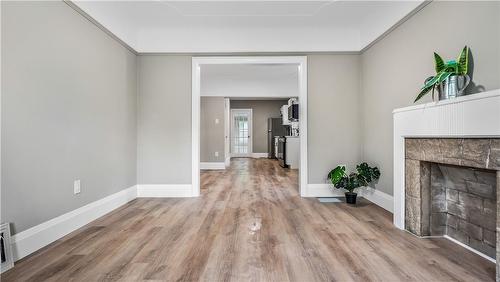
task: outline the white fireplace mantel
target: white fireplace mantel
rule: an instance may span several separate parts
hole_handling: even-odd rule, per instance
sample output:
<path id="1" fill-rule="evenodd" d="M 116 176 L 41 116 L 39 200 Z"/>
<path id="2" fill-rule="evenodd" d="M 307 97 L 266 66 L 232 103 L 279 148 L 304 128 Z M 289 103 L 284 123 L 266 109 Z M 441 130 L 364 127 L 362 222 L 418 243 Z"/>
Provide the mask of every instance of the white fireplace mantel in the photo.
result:
<path id="1" fill-rule="evenodd" d="M 395 226 L 401 229 L 405 229 L 405 152 L 404 139 L 411 137 L 457 138 L 468 137 L 468 138 L 483 137 L 500 137 L 500 89 L 465 96 L 450 100 L 427 103 L 393 110 L 394 132 L 394 221 Z"/>

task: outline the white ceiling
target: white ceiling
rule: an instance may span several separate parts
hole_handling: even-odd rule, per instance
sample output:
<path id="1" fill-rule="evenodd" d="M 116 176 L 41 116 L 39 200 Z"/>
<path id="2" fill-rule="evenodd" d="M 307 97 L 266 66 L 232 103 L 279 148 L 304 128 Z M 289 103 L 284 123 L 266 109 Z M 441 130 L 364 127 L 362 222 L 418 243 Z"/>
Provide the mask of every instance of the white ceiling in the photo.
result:
<path id="1" fill-rule="evenodd" d="M 226 52 L 274 52 L 359 51 L 370 43 L 419 6 L 423 1 L 244 1 L 152 1 L 138 0 L 136 1 L 73 1 L 76 5 L 130 46 L 140 53 L 171 52 L 189 53 Z"/>
<path id="2" fill-rule="evenodd" d="M 246 64 L 244 65 L 234 64 L 226 65 L 201 65 L 201 85 L 200 90 L 201 96 L 241 97 L 248 98 L 254 97 L 263 98 L 275 98 L 279 97 L 283 98 L 294 97 L 298 97 L 298 66 L 290 65 L 274 65 Z"/>

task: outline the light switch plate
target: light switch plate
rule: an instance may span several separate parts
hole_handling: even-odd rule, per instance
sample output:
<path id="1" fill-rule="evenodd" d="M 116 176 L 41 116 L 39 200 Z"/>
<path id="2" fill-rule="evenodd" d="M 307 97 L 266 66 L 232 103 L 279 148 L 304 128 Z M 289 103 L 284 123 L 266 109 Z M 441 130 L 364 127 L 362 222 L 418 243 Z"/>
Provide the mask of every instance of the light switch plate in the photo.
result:
<path id="1" fill-rule="evenodd" d="M 74 194 L 79 194 L 81 191 L 81 187 L 80 180 L 75 180 L 74 183 Z"/>
<path id="2" fill-rule="evenodd" d="M 215 124 L 219 124 L 219 119 L 217 117 L 215 120 Z"/>

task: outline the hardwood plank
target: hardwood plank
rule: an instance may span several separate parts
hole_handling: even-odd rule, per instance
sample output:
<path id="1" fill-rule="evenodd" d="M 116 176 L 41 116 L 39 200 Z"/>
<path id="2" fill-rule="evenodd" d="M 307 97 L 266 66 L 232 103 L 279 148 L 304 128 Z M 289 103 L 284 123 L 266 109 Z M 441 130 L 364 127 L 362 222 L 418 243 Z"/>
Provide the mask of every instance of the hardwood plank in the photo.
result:
<path id="1" fill-rule="evenodd" d="M 484 259 L 444 239 L 422 239 L 393 227 L 391 214 L 363 199 L 355 207 L 341 203 L 320 203 L 316 199 L 300 198 L 298 190 L 298 172 L 281 168 L 274 159 L 232 159 L 230 168 L 224 171 L 202 171 L 201 176 L 201 194 L 200 198 L 168 199 L 146 198 L 137 199 L 61 239 L 16 263 L 14 268 L 1 275 L 2 281 L 301 281 L 491 281 L 495 278 L 495 265 Z"/>

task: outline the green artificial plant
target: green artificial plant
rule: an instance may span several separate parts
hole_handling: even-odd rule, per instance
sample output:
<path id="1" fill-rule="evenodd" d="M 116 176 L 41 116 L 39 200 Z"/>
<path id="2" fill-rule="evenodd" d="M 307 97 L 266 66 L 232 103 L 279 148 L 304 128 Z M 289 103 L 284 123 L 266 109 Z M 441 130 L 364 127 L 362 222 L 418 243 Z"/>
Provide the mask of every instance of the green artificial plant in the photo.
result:
<path id="1" fill-rule="evenodd" d="M 346 166 L 338 166 L 329 172 L 328 178 L 334 186 L 334 187 L 338 189 L 343 188 L 347 190 L 351 193 L 357 188 L 362 186 L 366 186 L 373 181 L 379 179 L 380 175 L 380 170 L 376 167 L 371 167 L 366 163 L 364 162 L 356 166 L 356 171 L 349 174 L 346 173 Z"/>
<path id="2" fill-rule="evenodd" d="M 420 92 L 417 96 L 414 102 L 418 101 L 420 99 L 432 90 L 433 98 L 434 94 L 435 88 L 439 85 L 449 77 L 453 75 L 467 75 L 468 71 L 469 58 L 469 49 L 466 45 L 462 50 L 457 60 L 450 60 L 445 63 L 442 58 L 438 54 L 434 52 L 434 56 L 435 66 L 436 75 L 428 78 L 425 83 Z"/>

